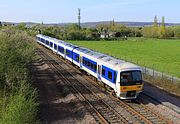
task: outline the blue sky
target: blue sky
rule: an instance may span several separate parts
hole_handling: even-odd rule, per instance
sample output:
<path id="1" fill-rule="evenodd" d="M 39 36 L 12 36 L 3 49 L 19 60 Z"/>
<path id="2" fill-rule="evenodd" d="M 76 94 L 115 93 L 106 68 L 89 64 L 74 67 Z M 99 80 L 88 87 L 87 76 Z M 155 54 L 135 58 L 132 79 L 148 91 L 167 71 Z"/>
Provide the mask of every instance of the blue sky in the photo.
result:
<path id="1" fill-rule="evenodd" d="M 163 15 L 165 17 L 165 21 L 168 22 L 180 23 L 180 0 L 0 0 L 0 21 L 21 22 L 36 22 L 41 23 L 42 21 L 45 23 L 56 23 L 73 22 L 77 22 L 77 9 L 81 7 L 81 17 L 82 15 L 81 21 L 84 22 L 105 21 L 109 21 L 113 19 L 116 21 L 140 21 L 146 22 L 153 21 L 155 14 L 160 21 Z"/>

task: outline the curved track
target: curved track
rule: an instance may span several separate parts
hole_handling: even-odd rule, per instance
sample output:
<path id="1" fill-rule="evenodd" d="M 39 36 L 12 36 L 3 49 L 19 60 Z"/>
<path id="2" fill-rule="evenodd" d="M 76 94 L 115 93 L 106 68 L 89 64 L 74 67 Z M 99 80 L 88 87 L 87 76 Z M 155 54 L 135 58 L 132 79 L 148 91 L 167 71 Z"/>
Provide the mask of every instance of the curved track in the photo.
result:
<path id="1" fill-rule="evenodd" d="M 99 86 L 94 82 L 86 76 L 86 79 L 94 84 L 92 87 L 92 84 L 87 82 L 88 81 L 82 81 L 81 79 L 77 79 L 77 75 L 76 77 L 77 70 L 72 67 L 65 67 L 68 65 L 63 62 L 64 60 L 61 59 L 53 54 L 50 53 L 47 49 L 40 47 L 41 49 L 38 50 L 39 54 L 43 57 L 45 62 L 49 62 L 48 63 L 55 71 L 64 81 L 66 83 L 72 88 L 73 92 L 79 95 L 78 97 L 82 97 L 91 108 L 95 112 L 91 112 L 95 119 L 100 123 L 172 123 L 166 120 L 165 120 L 159 115 L 151 111 L 146 107 L 142 104 L 137 101 L 137 100 L 129 102 L 127 101 L 122 101 L 106 93 L 101 89 L 99 89 Z M 66 73 L 62 73 L 61 69 L 66 70 Z"/>

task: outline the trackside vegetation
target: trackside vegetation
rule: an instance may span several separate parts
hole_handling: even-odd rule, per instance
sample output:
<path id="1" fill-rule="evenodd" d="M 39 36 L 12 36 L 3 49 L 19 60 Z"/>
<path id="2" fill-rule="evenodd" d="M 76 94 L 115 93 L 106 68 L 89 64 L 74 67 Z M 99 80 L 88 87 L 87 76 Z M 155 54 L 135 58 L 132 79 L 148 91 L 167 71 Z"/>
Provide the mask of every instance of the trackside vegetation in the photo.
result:
<path id="1" fill-rule="evenodd" d="M 0 123 L 3 124 L 23 124 L 38 123 L 36 116 L 37 114 L 37 108 L 38 104 L 36 100 L 37 96 L 37 91 L 32 86 L 31 82 L 30 63 L 33 61 L 34 57 L 34 50 L 33 39 L 24 31 L 18 29 L 14 27 L 6 27 L 0 29 Z"/>

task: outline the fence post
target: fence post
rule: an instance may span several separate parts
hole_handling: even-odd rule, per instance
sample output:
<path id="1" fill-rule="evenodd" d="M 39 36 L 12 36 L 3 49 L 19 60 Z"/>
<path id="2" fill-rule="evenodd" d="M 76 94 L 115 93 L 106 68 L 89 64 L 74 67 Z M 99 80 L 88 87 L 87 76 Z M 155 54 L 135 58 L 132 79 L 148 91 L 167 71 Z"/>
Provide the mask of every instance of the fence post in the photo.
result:
<path id="1" fill-rule="evenodd" d="M 172 84 L 173 82 L 173 75 L 172 77 Z"/>
<path id="2" fill-rule="evenodd" d="M 153 65 L 153 79 L 154 77 L 154 63 Z"/>

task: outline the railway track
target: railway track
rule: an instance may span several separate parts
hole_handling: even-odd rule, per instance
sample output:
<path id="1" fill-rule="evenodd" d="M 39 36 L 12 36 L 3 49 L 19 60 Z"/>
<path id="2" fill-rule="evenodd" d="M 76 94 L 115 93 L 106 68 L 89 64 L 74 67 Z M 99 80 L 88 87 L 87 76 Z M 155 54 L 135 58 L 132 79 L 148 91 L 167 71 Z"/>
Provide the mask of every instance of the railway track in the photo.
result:
<path id="1" fill-rule="evenodd" d="M 64 76 L 64 74 L 59 70 L 67 70 L 68 67 L 65 68 L 65 65 L 61 63 L 64 60 L 60 60 L 57 56 L 55 56 L 48 52 L 46 51 L 50 51 L 44 48 L 40 48 L 42 49 L 39 49 L 40 54 L 44 59 L 47 62 L 51 65 L 51 67 L 55 69 L 57 74 L 62 77 L 64 81 L 70 85 L 76 94 L 77 94 L 87 102 L 89 106 L 93 109 L 96 114 L 94 116 L 98 122 L 103 123 L 160 123 L 172 123 L 168 121 L 163 119 L 162 117 L 155 113 L 151 111 L 142 104 L 137 101 L 130 102 L 124 101 L 122 101 L 116 98 L 111 95 L 104 95 L 104 93 L 98 93 L 100 92 L 98 88 L 97 83 L 95 83 L 91 80 L 89 78 L 85 78 L 89 81 L 93 82 L 94 86 L 86 81 L 86 83 L 83 82 L 83 83 L 74 76 L 74 71 L 75 70 L 71 69 L 65 72 L 66 76 Z"/>
<path id="2" fill-rule="evenodd" d="M 70 87 L 72 87 L 75 94 L 79 93 L 78 94 L 79 96 L 85 100 L 96 113 L 97 115 L 95 116 L 94 114 L 95 120 L 101 123 L 108 123 L 106 124 L 113 123 L 121 123 L 128 124 L 128 121 L 117 113 L 114 109 L 102 100 L 93 92 L 85 86 L 75 78 L 69 73 L 66 73 L 66 77 L 64 75 L 61 70 L 62 70 L 62 65 L 58 64 L 56 63 L 58 62 L 51 60 L 53 59 L 49 57 L 44 54 L 43 55 L 43 56 L 48 64 L 51 64 L 51 68 L 56 69 L 56 74 L 58 74 L 64 82 L 68 83 Z M 65 78 L 67 77 L 69 77 L 69 78 Z M 98 117 L 100 118 L 97 118 Z"/>

